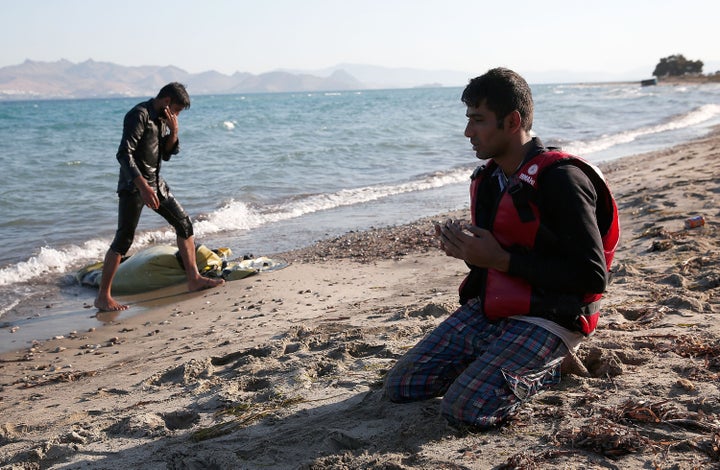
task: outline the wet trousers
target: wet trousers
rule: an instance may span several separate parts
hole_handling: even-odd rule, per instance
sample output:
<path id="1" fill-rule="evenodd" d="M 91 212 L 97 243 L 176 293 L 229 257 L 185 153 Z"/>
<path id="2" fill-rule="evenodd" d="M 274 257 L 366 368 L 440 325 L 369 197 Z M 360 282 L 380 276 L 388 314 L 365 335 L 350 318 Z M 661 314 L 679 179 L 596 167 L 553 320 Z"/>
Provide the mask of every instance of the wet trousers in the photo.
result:
<path id="1" fill-rule="evenodd" d="M 117 254 L 125 255 L 131 247 L 144 205 L 142 197 L 138 191 L 130 191 L 124 190 L 119 192 L 118 228 L 110 248 Z M 193 227 L 190 219 L 180 204 L 170 192 L 159 192 L 160 207 L 154 211 L 161 215 L 175 230 L 179 237 L 186 239 L 194 235 Z"/>

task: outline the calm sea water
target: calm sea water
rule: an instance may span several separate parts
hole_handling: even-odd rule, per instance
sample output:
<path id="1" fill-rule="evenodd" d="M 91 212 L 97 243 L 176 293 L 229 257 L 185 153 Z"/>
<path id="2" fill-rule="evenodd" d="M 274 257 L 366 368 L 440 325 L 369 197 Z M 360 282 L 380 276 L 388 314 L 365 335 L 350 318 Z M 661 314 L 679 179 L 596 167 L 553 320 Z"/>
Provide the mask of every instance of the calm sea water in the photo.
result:
<path id="1" fill-rule="evenodd" d="M 196 239 L 210 247 L 228 246 L 237 254 L 265 255 L 310 244 L 319 239 L 373 226 L 392 225 L 467 206 L 468 175 L 477 162 L 464 134 L 465 108 L 459 100 L 461 88 L 418 89 L 346 92 L 193 96 L 192 107 L 180 115 L 181 153 L 163 166 L 162 174 L 195 222 Z M 76 269 L 102 258 L 113 235 L 116 225 L 118 164 L 115 158 L 125 112 L 144 98 L 94 100 L 0 102 L 0 322 L 0 350 L 21 347 L 34 338 L 56 328 L 61 335 L 95 311 L 82 310 L 83 303 L 91 303 L 94 292 L 76 285 L 70 276 Z M 720 122 L 720 85 L 640 87 L 636 84 L 533 85 L 536 104 L 535 131 L 548 145 L 557 145 L 597 162 L 666 147 L 700 136 Z M 174 234 L 159 216 L 148 210 L 143 215 L 133 251 L 155 243 L 174 244 Z"/>

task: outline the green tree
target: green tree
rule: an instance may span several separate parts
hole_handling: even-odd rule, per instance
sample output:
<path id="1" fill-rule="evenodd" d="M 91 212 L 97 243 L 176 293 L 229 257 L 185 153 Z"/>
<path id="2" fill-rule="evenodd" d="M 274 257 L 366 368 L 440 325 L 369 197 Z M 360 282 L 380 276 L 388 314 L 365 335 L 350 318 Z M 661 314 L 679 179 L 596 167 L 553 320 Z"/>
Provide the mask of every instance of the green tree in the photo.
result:
<path id="1" fill-rule="evenodd" d="M 652 75 L 657 77 L 678 76 L 682 76 L 688 74 L 701 74 L 704 64 L 701 60 L 694 61 L 686 59 L 682 54 L 678 54 L 659 59 L 661 60 L 656 66 Z"/>

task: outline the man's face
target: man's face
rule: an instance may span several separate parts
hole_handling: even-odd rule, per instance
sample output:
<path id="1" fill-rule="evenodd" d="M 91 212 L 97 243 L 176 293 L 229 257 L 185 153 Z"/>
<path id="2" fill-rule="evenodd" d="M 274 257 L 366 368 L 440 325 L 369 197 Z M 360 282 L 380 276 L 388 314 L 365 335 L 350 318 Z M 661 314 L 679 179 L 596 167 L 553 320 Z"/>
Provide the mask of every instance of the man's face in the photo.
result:
<path id="1" fill-rule="evenodd" d="M 174 103 L 170 103 L 169 108 L 170 112 L 176 116 L 180 114 L 180 112 L 184 109 L 181 104 Z"/>
<path id="2" fill-rule="evenodd" d="M 465 130 L 464 135 L 469 138 L 478 159 L 486 159 L 501 155 L 507 147 L 507 136 L 503 129 L 498 129 L 498 120 L 494 112 L 488 109 L 484 101 L 476 107 L 468 106 L 466 113 L 468 120 Z"/>

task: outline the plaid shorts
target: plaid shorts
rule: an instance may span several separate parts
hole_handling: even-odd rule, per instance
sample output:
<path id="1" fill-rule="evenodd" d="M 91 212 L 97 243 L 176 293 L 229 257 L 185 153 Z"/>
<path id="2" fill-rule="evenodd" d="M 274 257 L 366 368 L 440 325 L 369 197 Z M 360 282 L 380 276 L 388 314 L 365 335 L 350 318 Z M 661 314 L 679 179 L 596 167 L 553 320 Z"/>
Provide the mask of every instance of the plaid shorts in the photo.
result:
<path id="1" fill-rule="evenodd" d="M 386 376 L 385 395 L 394 402 L 414 401 L 443 396 L 441 412 L 453 424 L 463 424 L 484 428 L 499 424 L 519 405 L 543 389 L 560 381 L 560 364 L 569 351 L 561 339 L 538 325 L 519 320 L 505 319 L 491 322 L 485 317 L 480 301 L 471 301 L 462 306 L 403 356 Z"/>

